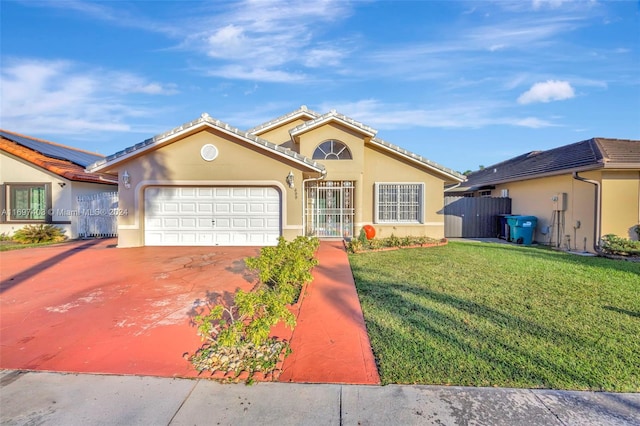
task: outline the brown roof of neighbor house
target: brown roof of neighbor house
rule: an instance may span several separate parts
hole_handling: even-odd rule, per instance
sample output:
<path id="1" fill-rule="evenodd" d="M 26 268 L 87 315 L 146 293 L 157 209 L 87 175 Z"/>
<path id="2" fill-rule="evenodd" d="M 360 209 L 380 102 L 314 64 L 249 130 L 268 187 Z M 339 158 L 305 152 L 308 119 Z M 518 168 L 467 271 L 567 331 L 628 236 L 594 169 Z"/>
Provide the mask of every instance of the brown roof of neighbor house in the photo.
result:
<path id="1" fill-rule="evenodd" d="M 484 186 L 489 186 L 501 183 L 529 179 L 543 176 L 561 174 L 576 171 L 583 171 L 604 168 L 640 169 L 640 141 L 602 138 L 594 138 L 544 151 L 533 151 L 493 165 L 467 175 L 467 180 L 461 187 L 451 188 L 446 192 L 463 192 L 477 190 Z"/>
<path id="2" fill-rule="evenodd" d="M 117 185 L 117 177 L 107 174 L 86 172 L 84 167 L 67 159 L 59 158 L 66 152 L 75 153 L 80 154 L 79 158 L 83 159 L 95 157 L 101 158 L 101 155 L 32 137 L 4 130 L 0 130 L 0 150 L 1 150 L 50 172 L 69 180 L 74 181 Z M 48 155 L 31 148 L 40 146 L 44 152 L 51 150 L 57 154 Z M 18 142 L 24 139 L 31 142 L 29 148 Z"/>

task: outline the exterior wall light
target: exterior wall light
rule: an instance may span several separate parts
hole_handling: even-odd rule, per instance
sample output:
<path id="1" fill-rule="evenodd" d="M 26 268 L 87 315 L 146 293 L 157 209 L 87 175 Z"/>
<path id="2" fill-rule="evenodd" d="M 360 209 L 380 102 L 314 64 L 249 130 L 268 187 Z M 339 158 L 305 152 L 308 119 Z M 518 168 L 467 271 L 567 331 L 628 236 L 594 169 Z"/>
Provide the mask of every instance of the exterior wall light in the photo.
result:
<path id="1" fill-rule="evenodd" d="M 294 176 L 292 172 L 293 171 L 290 171 L 286 178 L 286 182 L 289 187 L 290 188 L 294 188 Z"/>
<path id="2" fill-rule="evenodd" d="M 123 174 L 122 175 L 122 181 L 125 187 L 125 188 L 129 189 L 131 186 L 130 180 L 130 176 L 126 170 L 125 170 Z"/>

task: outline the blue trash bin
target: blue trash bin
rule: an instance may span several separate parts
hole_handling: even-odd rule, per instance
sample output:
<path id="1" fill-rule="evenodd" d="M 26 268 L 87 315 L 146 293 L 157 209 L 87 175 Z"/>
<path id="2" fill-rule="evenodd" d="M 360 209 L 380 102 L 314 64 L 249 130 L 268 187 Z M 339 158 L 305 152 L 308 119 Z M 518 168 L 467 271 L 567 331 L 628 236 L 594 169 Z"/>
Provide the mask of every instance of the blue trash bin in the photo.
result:
<path id="1" fill-rule="evenodd" d="M 531 245 L 537 224 L 537 217 L 533 216 L 515 215 L 510 215 L 506 219 L 510 229 L 510 241 L 514 242 L 518 244 Z"/>

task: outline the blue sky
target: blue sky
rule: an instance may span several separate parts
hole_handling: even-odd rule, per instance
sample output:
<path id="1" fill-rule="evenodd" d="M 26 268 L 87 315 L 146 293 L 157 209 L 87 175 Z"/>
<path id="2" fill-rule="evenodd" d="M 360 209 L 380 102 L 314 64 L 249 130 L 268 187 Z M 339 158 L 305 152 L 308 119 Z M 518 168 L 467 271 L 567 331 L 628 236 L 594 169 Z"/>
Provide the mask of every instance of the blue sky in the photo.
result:
<path id="1" fill-rule="evenodd" d="M 0 127 L 106 154 L 110 154 L 198 117 L 203 112 L 244 130 L 305 105 L 320 113 L 335 109 L 378 130 L 379 137 L 459 171 L 490 165 L 529 151 L 547 149 L 598 136 L 640 140 L 640 3 L 633 1 L 383 1 L 243 1 L 239 2 L 159 1 L 1 1 L 1 94 Z"/>

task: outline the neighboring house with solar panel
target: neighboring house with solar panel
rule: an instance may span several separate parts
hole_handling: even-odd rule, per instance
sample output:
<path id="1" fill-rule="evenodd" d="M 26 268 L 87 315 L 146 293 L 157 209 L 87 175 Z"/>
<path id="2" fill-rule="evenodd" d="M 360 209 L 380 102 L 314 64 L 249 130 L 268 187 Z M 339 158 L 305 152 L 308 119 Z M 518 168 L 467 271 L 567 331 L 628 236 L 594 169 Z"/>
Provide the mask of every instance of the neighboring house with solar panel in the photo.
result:
<path id="1" fill-rule="evenodd" d="M 77 238 L 77 224 L 80 214 L 77 202 L 77 197 L 117 191 L 117 177 L 108 174 L 85 172 L 86 166 L 102 159 L 102 155 L 0 129 L 0 233 L 10 234 L 25 225 L 43 223 L 54 224 L 65 230 L 65 235 L 70 238 Z"/>
<path id="2" fill-rule="evenodd" d="M 512 214 L 536 216 L 539 222 L 534 236 L 535 241 L 565 248 L 569 245 L 572 250 L 596 252 L 599 238 L 605 235 L 612 234 L 637 240 L 635 228 L 640 222 L 640 141 L 602 138 L 594 138 L 544 151 L 533 151 L 469 174 L 466 182 L 445 191 L 446 196 L 493 197 L 509 197 L 512 201 Z"/>

